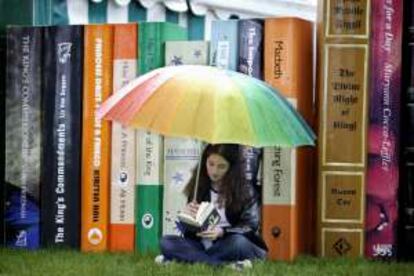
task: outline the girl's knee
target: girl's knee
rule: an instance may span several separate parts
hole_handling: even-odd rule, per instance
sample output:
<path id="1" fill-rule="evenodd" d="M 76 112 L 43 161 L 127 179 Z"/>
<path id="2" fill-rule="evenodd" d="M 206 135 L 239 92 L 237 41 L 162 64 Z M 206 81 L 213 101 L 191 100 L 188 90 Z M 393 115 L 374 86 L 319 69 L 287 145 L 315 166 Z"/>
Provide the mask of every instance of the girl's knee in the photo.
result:
<path id="1" fill-rule="evenodd" d="M 231 238 L 231 244 L 234 249 L 240 252 L 240 251 L 249 250 L 252 245 L 251 241 L 244 236 L 242 235 L 232 235 Z"/>
<path id="2" fill-rule="evenodd" d="M 266 258 L 266 251 L 262 249 L 257 246 L 251 241 L 246 237 L 242 235 L 234 235 L 234 236 L 231 241 L 231 244 L 233 249 L 241 259 L 245 258 L 250 259 L 262 259 Z"/>

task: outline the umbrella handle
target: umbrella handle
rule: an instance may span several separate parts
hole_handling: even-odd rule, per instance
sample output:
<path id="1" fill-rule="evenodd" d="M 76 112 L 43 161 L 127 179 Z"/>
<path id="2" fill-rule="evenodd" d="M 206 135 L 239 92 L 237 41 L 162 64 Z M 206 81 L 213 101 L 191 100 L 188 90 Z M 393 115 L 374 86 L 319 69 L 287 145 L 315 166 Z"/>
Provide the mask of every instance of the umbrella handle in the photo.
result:
<path id="1" fill-rule="evenodd" d="M 193 197 L 193 201 L 196 201 L 197 199 L 198 188 L 200 173 L 202 164 L 201 164 L 204 151 L 206 147 L 203 142 L 200 142 L 200 151 L 199 160 L 197 168 L 196 178 L 194 190 Z"/>

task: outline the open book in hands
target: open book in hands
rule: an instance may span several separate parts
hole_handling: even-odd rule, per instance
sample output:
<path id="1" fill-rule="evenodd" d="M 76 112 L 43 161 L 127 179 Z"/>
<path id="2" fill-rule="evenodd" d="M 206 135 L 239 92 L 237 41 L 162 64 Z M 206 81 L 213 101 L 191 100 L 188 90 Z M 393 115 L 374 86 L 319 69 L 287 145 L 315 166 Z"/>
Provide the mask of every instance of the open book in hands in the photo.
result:
<path id="1" fill-rule="evenodd" d="M 183 233 L 187 231 L 196 233 L 201 232 L 208 229 L 213 227 L 213 226 L 217 225 L 220 220 L 220 216 L 218 212 L 213 203 L 207 202 L 201 202 L 195 217 L 189 214 L 184 212 L 180 212 L 177 216 L 178 222 L 178 227 L 181 231 Z"/>

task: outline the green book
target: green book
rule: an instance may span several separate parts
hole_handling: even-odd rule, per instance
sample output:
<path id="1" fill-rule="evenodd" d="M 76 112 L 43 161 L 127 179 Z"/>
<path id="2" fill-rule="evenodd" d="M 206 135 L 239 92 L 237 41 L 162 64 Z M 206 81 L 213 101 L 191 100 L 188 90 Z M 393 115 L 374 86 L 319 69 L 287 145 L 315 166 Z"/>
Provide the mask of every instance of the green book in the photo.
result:
<path id="1" fill-rule="evenodd" d="M 165 66 L 165 42 L 170 41 L 180 41 L 187 40 L 188 37 L 186 29 L 172 23 L 164 22 L 145 22 L 139 24 L 139 38 L 138 36 L 139 46 L 138 50 L 139 52 L 138 58 L 139 68 L 139 73 L 142 74 L 146 73 L 154 69 Z"/>
<path id="2" fill-rule="evenodd" d="M 162 137 L 156 134 L 145 131 L 137 131 L 137 173 L 136 208 L 136 249 L 141 252 L 155 252 L 159 251 L 159 241 L 162 230 L 162 221 L 163 179 L 162 169 L 163 143 Z M 172 23 L 151 22 L 139 23 L 138 48 L 138 70 L 140 74 L 144 74 L 154 69 L 161 67 L 165 65 L 165 42 L 170 41 L 187 40 L 187 30 Z"/>

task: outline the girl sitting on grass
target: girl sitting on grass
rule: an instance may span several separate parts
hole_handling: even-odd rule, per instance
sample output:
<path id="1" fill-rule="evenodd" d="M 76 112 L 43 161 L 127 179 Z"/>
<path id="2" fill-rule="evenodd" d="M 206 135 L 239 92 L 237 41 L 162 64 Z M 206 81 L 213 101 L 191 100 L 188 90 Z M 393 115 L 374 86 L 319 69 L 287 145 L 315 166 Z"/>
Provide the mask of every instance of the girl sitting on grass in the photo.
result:
<path id="1" fill-rule="evenodd" d="M 257 198 L 252 187 L 244 182 L 240 165 L 239 145 L 221 144 L 218 145 L 208 145 L 204 151 L 201 161 L 197 198 L 193 199 L 194 192 L 196 185 L 196 169 L 184 192 L 188 199 L 188 203 L 184 211 L 194 217 L 197 212 L 200 202 L 207 201 L 214 204 L 220 216 L 219 222 L 211 228 L 201 232 L 195 233 L 188 231 L 184 231 L 183 236 L 167 235 L 161 239 L 160 246 L 162 254 L 156 257 L 156 263 L 162 263 L 174 260 L 183 262 L 194 263 L 198 262 L 213 265 L 219 265 L 231 263 L 234 268 L 241 269 L 252 266 L 251 259 L 265 259 L 267 252 L 267 247 L 258 233 L 259 219 L 259 211 Z"/>

